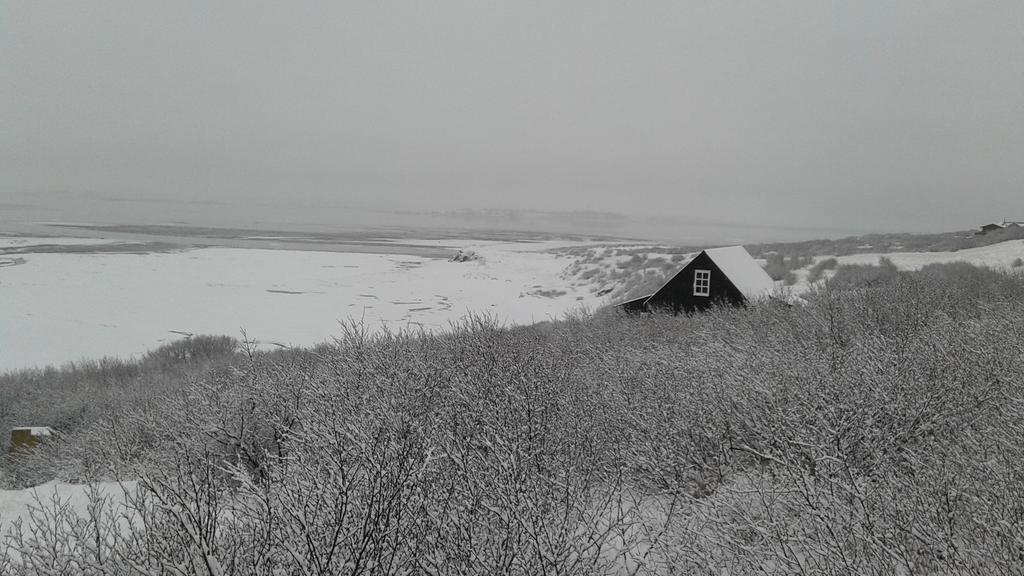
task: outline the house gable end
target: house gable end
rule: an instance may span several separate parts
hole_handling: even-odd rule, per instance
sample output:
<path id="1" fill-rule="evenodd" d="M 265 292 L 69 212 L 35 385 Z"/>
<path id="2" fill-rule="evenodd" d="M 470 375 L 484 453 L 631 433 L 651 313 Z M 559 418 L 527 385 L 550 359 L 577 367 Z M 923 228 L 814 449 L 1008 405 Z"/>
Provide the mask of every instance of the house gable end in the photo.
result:
<path id="1" fill-rule="evenodd" d="M 718 303 L 744 304 L 747 300 L 731 280 L 706 252 L 701 252 L 669 280 L 644 303 L 647 308 L 657 308 L 670 309 L 674 312 L 691 312 L 705 309 Z M 707 297 L 694 295 L 694 278 L 696 270 L 708 270 L 712 273 Z"/>

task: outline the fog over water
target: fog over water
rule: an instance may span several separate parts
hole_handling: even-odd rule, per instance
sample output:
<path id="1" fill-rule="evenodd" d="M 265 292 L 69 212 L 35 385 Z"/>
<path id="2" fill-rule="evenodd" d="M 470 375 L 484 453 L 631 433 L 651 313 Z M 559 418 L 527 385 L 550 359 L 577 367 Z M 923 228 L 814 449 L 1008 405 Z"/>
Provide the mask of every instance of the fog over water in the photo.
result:
<path id="1" fill-rule="evenodd" d="M 59 229 L 49 225 L 54 223 L 111 225 L 124 223 L 297 232 L 354 232 L 399 229 L 402 236 L 415 235 L 417 230 L 431 231 L 431 235 L 448 231 L 462 235 L 503 230 L 653 240 L 700 245 L 708 244 L 798 240 L 812 238 L 848 236 L 864 230 L 831 226 L 774 226 L 748 222 L 722 221 L 696 216 L 641 216 L 610 212 L 577 211 L 553 212 L 507 209 L 466 209 L 446 211 L 418 211 L 354 206 L 328 202 L 273 200 L 239 201 L 114 198 L 96 198 L 66 192 L 22 196 L 0 205 L 0 231 L 46 235 Z M 65 233 L 83 233 L 72 228 Z"/>
<path id="2" fill-rule="evenodd" d="M 500 3 L 472 1 L 340 3 L 180 2 L 149 3 L 97 0 L 90 2 L 6 2 L 0 24 L 0 218 L 191 223 L 280 227 L 414 223 L 446 225 L 447 219 L 412 217 L 411 213 L 494 209 L 625 214 L 637 221 L 604 216 L 576 228 L 714 241 L 848 235 L 854 232 L 952 230 L 1004 218 L 1024 220 L 1024 5 L 1018 1 L 825 2 L 818 0 L 741 3 L 654 0 L 637 4 L 599 0 Z M 510 213 L 501 213 L 479 225 L 491 228 Z M 510 225 L 532 225 L 529 215 Z"/>

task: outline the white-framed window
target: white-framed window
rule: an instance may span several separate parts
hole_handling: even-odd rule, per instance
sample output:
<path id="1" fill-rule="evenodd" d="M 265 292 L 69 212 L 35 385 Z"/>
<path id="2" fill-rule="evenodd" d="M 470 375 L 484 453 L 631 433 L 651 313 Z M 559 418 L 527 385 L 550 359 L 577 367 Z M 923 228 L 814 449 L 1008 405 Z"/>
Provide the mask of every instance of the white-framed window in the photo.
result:
<path id="1" fill-rule="evenodd" d="M 695 270 L 693 293 L 696 296 L 709 296 L 710 290 L 710 270 Z"/>

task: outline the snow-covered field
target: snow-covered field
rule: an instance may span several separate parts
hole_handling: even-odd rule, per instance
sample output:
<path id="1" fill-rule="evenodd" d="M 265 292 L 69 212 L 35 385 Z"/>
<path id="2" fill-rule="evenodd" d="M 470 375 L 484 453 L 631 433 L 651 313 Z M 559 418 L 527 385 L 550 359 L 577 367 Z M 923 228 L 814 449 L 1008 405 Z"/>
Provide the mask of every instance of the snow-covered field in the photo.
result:
<path id="1" fill-rule="evenodd" d="M 568 262 L 543 250 L 566 243 L 457 243 L 482 255 L 483 261 L 459 262 L 396 254 L 367 254 L 311 251 L 208 248 L 155 254 L 95 253 L 20 253 L 20 264 L 0 267 L 0 372 L 90 358 L 137 355 L 187 333 L 241 335 L 241 331 L 264 344 L 313 345 L 340 334 L 339 321 L 361 320 L 371 328 L 443 328 L 469 313 L 488 313 L 508 323 L 527 323 L 556 318 L 577 307 L 598 305 L 601 301 L 585 290 L 572 288 L 559 275 Z M 0 239 L 6 245 L 33 243 L 97 243 L 96 239 L 16 239 Z"/>

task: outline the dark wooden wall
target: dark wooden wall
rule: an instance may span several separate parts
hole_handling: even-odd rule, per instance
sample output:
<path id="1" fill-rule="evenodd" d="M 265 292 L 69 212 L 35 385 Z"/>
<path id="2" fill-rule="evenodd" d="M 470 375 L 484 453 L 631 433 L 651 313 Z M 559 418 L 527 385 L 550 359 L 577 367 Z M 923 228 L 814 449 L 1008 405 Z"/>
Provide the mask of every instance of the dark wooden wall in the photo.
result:
<path id="1" fill-rule="evenodd" d="M 682 312 L 689 313 L 706 309 L 716 304 L 745 305 L 745 298 L 741 293 L 705 253 L 701 253 L 647 301 L 647 308 L 652 311 L 665 310 L 678 314 Z M 698 269 L 711 270 L 709 296 L 694 296 L 694 271 Z"/>

